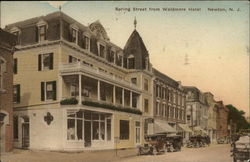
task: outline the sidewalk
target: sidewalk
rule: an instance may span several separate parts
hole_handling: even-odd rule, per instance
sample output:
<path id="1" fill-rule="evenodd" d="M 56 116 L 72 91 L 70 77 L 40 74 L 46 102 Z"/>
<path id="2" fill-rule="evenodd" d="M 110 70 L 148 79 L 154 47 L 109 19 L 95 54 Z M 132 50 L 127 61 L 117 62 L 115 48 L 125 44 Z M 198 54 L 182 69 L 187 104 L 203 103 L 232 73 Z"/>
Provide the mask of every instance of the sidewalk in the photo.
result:
<path id="1" fill-rule="evenodd" d="M 1 155 L 1 162 L 53 162 L 103 162 L 108 162 L 121 160 L 132 157 L 136 156 L 138 150 L 134 149 L 118 150 L 117 153 L 117 157 L 116 155 L 116 151 L 114 150 L 102 151 L 93 151 L 73 153 L 74 152 L 63 152 L 43 151 L 34 151 L 28 150 L 16 149 L 12 152 Z"/>

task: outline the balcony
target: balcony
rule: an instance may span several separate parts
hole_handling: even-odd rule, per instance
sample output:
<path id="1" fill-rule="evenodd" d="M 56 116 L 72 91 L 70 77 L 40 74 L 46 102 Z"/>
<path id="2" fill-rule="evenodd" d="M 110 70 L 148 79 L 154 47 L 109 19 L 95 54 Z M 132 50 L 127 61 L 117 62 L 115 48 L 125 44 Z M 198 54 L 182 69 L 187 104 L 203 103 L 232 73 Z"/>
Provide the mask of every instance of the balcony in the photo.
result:
<path id="1" fill-rule="evenodd" d="M 126 80 L 118 77 L 109 73 L 102 71 L 99 68 L 88 65 L 81 62 L 75 62 L 77 63 L 73 63 L 61 64 L 59 68 L 60 72 L 62 76 L 76 74 L 84 74 L 92 76 L 97 78 L 103 80 L 119 85 L 129 89 L 132 89 L 136 91 L 142 91 L 137 86 L 129 81 Z"/>

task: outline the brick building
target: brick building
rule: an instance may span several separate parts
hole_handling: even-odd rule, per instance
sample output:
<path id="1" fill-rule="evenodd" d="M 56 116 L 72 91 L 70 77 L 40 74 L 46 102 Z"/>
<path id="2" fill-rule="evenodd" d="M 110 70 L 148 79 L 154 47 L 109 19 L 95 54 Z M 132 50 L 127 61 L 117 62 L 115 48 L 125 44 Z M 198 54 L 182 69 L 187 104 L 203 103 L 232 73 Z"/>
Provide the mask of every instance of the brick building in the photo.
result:
<path id="1" fill-rule="evenodd" d="M 216 124 L 217 128 L 217 138 L 224 137 L 224 136 L 228 136 L 229 135 L 228 128 L 228 115 L 229 111 L 227 107 L 225 105 L 224 107 L 223 101 L 217 101 L 216 108 L 217 106 L 217 120 Z"/>
<path id="2" fill-rule="evenodd" d="M 16 37 L 14 35 L 4 31 L 0 28 L 0 151 L 3 152 L 8 152 L 12 150 L 12 128 L 13 106 L 12 101 L 13 95 L 13 52 L 16 41 Z"/>

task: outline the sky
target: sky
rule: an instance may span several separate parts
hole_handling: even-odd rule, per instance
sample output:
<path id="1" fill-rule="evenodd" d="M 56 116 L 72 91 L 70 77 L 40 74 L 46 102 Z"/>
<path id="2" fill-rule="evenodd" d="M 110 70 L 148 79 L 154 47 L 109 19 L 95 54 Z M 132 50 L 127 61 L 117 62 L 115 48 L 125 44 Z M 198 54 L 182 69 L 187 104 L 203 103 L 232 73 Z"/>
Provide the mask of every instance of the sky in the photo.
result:
<path id="1" fill-rule="evenodd" d="M 136 29 L 141 36 L 148 50 L 153 67 L 159 70 L 177 81 L 181 81 L 182 85 L 187 86 L 195 86 L 203 92 L 211 92 L 214 96 L 216 100 L 223 100 L 224 104 L 231 104 L 249 114 L 249 11 L 249 2 L 245 1 L 238 2 L 236 1 L 193 1 L 178 1 L 157 1 L 152 2 L 148 1 L 132 2 L 121 1 L 115 2 L 68 1 L 59 2 L 55 1 L 45 1 L 41 2 L 37 1 L 29 2 L 22 1 L 18 2 L 13 2 L 2 1 L 1 6 L 1 26 L 3 29 L 5 25 L 37 16 L 45 15 L 59 10 L 60 4 L 63 12 L 76 20 L 86 26 L 95 21 L 100 20 L 112 42 L 123 48 L 134 29 L 134 19 L 136 16 L 137 24 Z M 163 11 L 163 8 L 185 8 L 187 11 Z M 133 8 L 146 8 L 146 11 L 134 11 Z M 190 8 L 198 8 L 198 11 L 188 10 Z M 159 8 L 159 11 L 153 10 L 149 8 Z M 122 9 L 119 12 L 116 8 Z M 131 8 L 128 12 L 126 8 Z"/>

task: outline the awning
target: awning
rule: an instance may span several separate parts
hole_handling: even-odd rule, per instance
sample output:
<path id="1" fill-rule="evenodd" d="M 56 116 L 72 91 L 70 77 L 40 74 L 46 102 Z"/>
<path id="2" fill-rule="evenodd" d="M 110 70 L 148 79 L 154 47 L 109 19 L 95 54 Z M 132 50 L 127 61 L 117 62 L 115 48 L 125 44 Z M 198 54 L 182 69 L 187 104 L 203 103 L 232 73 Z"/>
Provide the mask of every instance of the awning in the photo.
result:
<path id="1" fill-rule="evenodd" d="M 192 131 L 188 126 L 187 124 L 178 124 L 179 127 L 185 132 L 192 132 Z"/>
<path id="2" fill-rule="evenodd" d="M 154 134 L 163 133 L 168 133 L 175 132 L 177 131 L 166 122 L 158 120 L 156 120 L 155 119 L 153 128 L 154 130 Z"/>
<path id="3" fill-rule="evenodd" d="M 197 132 L 199 132 L 201 134 L 207 134 L 207 132 L 199 126 L 195 126 L 197 127 L 194 127 L 194 131 Z"/>

